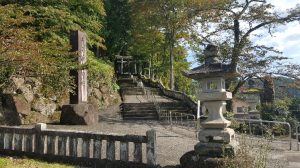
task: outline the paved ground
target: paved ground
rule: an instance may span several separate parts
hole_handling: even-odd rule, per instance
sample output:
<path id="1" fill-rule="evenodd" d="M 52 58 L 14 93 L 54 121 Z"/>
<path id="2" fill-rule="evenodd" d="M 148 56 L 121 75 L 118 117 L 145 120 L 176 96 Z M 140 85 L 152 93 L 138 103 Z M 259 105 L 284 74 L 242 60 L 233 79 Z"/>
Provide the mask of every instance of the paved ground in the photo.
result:
<path id="1" fill-rule="evenodd" d="M 180 157 L 186 152 L 193 150 L 194 145 L 198 142 L 194 129 L 188 128 L 190 129 L 177 126 L 173 126 L 172 128 L 168 125 L 160 123 L 156 121 L 122 121 L 119 114 L 119 106 L 117 105 L 104 110 L 102 110 L 99 116 L 99 123 L 94 126 L 62 126 L 54 125 L 49 128 L 58 128 L 94 131 L 108 133 L 128 134 L 132 134 L 145 135 L 146 130 L 155 129 L 157 132 L 157 160 L 159 164 L 163 166 L 172 165 L 178 165 Z M 300 153 L 295 151 L 288 151 L 289 143 L 287 142 L 281 143 L 283 142 L 274 141 L 269 145 L 272 146 L 272 150 L 268 149 L 268 166 L 266 167 L 275 168 L 279 167 L 286 168 L 300 168 Z M 262 148 L 268 144 L 264 142 L 259 138 L 251 137 L 252 138 L 246 137 L 246 143 L 251 144 L 250 147 L 253 155 L 257 155 L 262 152 L 263 152 Z M 244 143 L 242 136 L 238 136 L 240 143 Z M 293 142 L 293 149 L 296 150 L 295 142 Z M 118 146 L 116 150 L 118 151 Z"/>
<path id="2" fill-rule="evenodd" d="M 100 111 L 97 125 L 91 126 L 67 126 L 51 125 L 50 128 L 65 129 L 70 129 L 92 131 L 107 133 L 130 134 L 145 135 L 147 130 L 154 129 L 157 131 L 157 161 L 162 166 L 174 166 L 179 164 L 179 160 L 182 155 L 187 152 L 193 150 L 194 146 L 198 141 L 196 135 L 195 129 L 176 126 L 170 127 L 169 125 L 156 121 L 123 121 L 120 114 L 119 105 L 116 105 Z M 289 151 L 289 142 L 274 141 L 270 143 L 263 142 L 261 138 L 243 136 L 239 135 L 239 144 L 247 143 L 253 156 L 257 156 L 267 151 L 268 159 L 268 163 L 267 167 L 274 168 L 280 167 L 285 168 L 300 168 L 300 153 L 295 151 Z M 143 95 L 128 95 L 123 98 L 123 101 L 129 103 L 135 103 L 148 102 L 147 97 Z M 174 100 L 161 96 L 156 96 L 156 99 L 161 102 L 169 102 Z M 296 150 L 295 142 L 293 142 L 293 149 Z M 130 150 L 132 151 L 133 145 L 131 144 Z M 118 152 L 118 143 L 116 149 Z M 270 146 L 270 148 L 265 148 L 266 146 Z M 115 157 L 118 159 L 119 155 Z"/>
<path id="3" fill-rule="evenodd" d="M 179 160 L 182 155 L 186 152 L 192 150 L 194 146 L 197 142 L 196 135 L 195 131 L 180 127 L 175 127 L 171 130 L 168 125 L 161 124 L 156 121 L 122 121 L 119 116 L 118 111 L 118 106 L 113 106 L 107 110 L 103 110 L 100 115 L 99 123 L 94 126 L 65 126 L 55 125 L 49 126 L 50 128 L 65 129 L 85 130 L 90 131 L 94 131 L 106 133 L 130 134 L 145 135 L 146 131 L 151 129 L 155 129 L 157 133 L 157 160 L 159 164 L 163 166 L 170 165 L 175 165 L 179 164 Z M 118 156 L 115 157 L 118 158 Z"/>

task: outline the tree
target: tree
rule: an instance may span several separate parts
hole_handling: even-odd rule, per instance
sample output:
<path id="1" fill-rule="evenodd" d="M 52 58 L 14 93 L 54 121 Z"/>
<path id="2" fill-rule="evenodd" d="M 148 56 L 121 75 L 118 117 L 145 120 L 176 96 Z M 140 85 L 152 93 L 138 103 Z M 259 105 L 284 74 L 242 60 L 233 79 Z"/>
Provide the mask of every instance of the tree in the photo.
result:
<path id="1" fill-rule="evenodd" d="M 264 86 L 263 88 L 263 92 L 261 98 L 261 103 L 264 104 L 273 104 L 275 99 L 275 93 L 274 84 L 272 76 L 265 76 L 263 82 Z"/>
<path id="2" fill-rule="evenodd" d="M 162 0 L 137 0 L 132 2 L 133 10 L 134 12 L 134 27 L 133 32 L 134 38 L 133 49 L 140 51 L 140 48 L 143 48 L 142 54 L 151 60 L 151 65 L 155 66 L 152 68 L 158 68 L 165 83 L 168 83 L 170 89 L 178 88 L 183 86 L 175 85 L 175 80 L 183 80 L 180 70 L 185 70 L 189 68 L 186 59 L 180 54 L 186 54 L 185 44 L 189 37 L 189 30 L 194 16 L 193 8 L 197 5 L 199 6 L 203 0 L 167 0 L 169 1 Z M 181 62 L 182 62 L 181 66 L 176 66 Z M 136 55 L 141 54 L 134 51 Z M 168 81 L 165 80 L 168 75 Z M 141 44 L 139 40 L 144 42 Z M 168 73 L 166 70 L 168 68 Z"/>
<path id="3" fill-rule="evenodd" d="M 68 1 L 54 0 L 49 1 L 33 0 L 24 1 L 18 0 L 14 1 L 0 0 L 0 86 L 0 90 L 10 85 L 11 77 L 33 77 L 37 78 L 42 82 L 44 91 L 50 96 L 52 94 L 60 95 L 67 89 L 72 89 L 72 80 L 69 74 L 69 70 L 75 68 L 81 68 L 77 66 L 77 58 L 69 54 L 69 35 L 71 30 L 81 30 L 86 32 L 88 36 L 88 44 L 89 48 L 94 45 L 103 47 L 103 39 L 100 34 L 102 26 L 103 15 L 105 14 L 103 4 L 97 0 L 72 0 Z M 89 51 L 89 61 L 95 63 L 89 66 L 92 78 L 94 73 L 98 75 L 106 72 L 100 72 L 93 67 L 99 61 L 94 59 Z"/>
<path id="4" fill-rule="evenodd" d="M 131 40 L 131 28 L 132 26 L 130 14 L 131 12 L 130 6 L 128 2 L 128 0 L 105 0 L 105 8 L 106 12 L 105 27 L 104 32 L 107 49 L 107 52 L 109 56 L 120 55 L 126 55 L 128 54 L 128 50 Z"/>
<path id="5" fill-rule="evenodd" d="M 250 39 L 254 37 L 260 38 L 259 30 L 267 29 L 270 34 L 275 31 L 275 27 L 294 21 L 299 21 L 300 15 L 299 5 L 293 9 L 288 10 L 284 15 L 275 11 L 274 10 L 274 6 L 264 0 L 228 0 L 226 5 L 220 5 L 210 6 L 209 8 L 196 10 L 200 17 L 195 21 L 199 24 L 195 29 L 201 29 L 201 32 L 194 31 L 197 36 L 192 37 L 199 37 L 202 44 L 213 43 L 219 46 L 223 61 L 232 64 L 232 70 L 239 69 L 241 76 L 234 84 L 231 90 L 234 96 L 243 84 L 249 79 L 255 76 L 264 76 L 267 74 L 277 74 L 289 76 L 296 78 L 299 77 L 300 65 L 284 64 L 281 61 L 288 58 L 283 57 L 279 51 L 272 47 L 256 44 Z"/>

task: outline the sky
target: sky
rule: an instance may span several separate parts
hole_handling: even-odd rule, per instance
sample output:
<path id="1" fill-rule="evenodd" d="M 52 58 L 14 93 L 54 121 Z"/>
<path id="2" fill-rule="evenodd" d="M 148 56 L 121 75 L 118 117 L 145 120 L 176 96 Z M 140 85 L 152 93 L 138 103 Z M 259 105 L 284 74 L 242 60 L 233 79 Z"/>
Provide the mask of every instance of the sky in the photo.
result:
<path id="1" fill-rule="evenodd" d="M 264 35 L 258 39 L 252 39 L 258 44 L 263 44 L 267 46 L 272 46 L 279 50 L 279 51 L 283 52 L 283 56 L 290 58 L 290 59 L 286 61 L 290 62 L 300 64 L 300 22 L 293 22 L 286 25 L 280 26 L 276 28 L 276 32 L 272 34 L 272 36 L 267 33 L 267 31 L 261 31 Z M 275 6 L 275 10 L 278 11 L 284 11 L 291 8 L 295 7 L 297 3 L 300 4 L 300 0 L 268 0 L 266 1 L 271 3 Z M 198 65 L 194 60 L 193 56 L 192 58 L 193 52 L 189 50 L 188 62 L 189 60 L 192 64 L 191 66 L 192 68 Z"/>
<path id="2" fill-rule="evenodd" d="M 286 25 L 278 27 L 277 32 L 273 34 L 273 36 L 268 35 L 260 40 L 259 44 L 266 44 L 274 47 L 282 52 L 283 52 L 283 56 L 285 56 L 291 58 L 290 62 L 296 63 L 300 64 L 300 22 L 293 22 Z M 295 7 L 297 3 L 300 4 L 300 0 L 266 0 L 271 3 L 275 6 L 275 10 L 284 10 L 289 9 Z"/>

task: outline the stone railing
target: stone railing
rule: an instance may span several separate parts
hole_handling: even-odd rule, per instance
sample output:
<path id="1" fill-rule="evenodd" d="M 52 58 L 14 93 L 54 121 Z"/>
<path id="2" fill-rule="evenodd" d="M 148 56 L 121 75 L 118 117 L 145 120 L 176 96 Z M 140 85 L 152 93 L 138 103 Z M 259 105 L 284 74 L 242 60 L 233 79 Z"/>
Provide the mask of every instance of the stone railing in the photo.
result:
<path id="1" fill-rule="evenodd" d="M 150 87 L 155 87 L 159 88 L 163 95 L 168 96 L 168 97 L 183 101 L 185 103 L 192 109 L 193 113 L 195 113 L 196 115 L 197 109 L 197 103 L 192 100 L 189 96 L 184 93 L 181 92 L 168 89 L 167 89 L 158 81 L 154 81 L 148 78 L 146 78 L 143 76 L 141 76 L 142 81 L 147 85 L 152 86 Z"/>
<path id="2" fill-rule="evenodd" d="M 14 127 L 4 126 L 0 126 L 0 151 L 5 152 L 21 154 L 26 156 L 27 155 L 35 154 L 42 157 L 46 155 L 50 157 L 55 156 L 55 157 L 79 159 L 92 159 L 97 160 L 106 159 L 110 161 L 116 161 L 116 149 L 120 151 L 117 155 L 121 159 L 118 161 L 137 163 L 143 164 L 143 154 L 146 153 L 146 165 L 153 168 L 156 164 L 156 156 L 155 152 L 156 140 L 156 134 L 155 130 L 150 130 L 146 132 L 146 136 L 134 135 L 128 135 L 106 134 L 92 132 L 69 130 L 65 130 L 47 129 L 47 124 L 38 124 L 33 128 Z M 129 143 L 133 143 L 133 149 L 129 150 Z M 146 151 L 143 153 L 143 143 L 145 144 Z M 132 154 L 128 152 L 132 150 Z M 134 156 L 130 160 L 130 156 Z M 119 143 L 115 142 L 119 141 Z"/>

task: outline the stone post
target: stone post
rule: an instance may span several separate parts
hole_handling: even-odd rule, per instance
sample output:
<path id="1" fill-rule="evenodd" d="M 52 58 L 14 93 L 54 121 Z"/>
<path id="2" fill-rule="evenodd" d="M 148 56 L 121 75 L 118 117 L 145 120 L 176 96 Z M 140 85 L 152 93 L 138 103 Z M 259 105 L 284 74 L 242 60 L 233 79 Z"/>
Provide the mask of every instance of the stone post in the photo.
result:
<path id="1" fill-rule="evenodd" d="M 70 93 L 70 104 L 62 106 L 62 112 L 60 121 L 62 125 L 63 124 L 88 125 L 92 124 L 96 122 L 96 116 L 97 108 L 92 105 L 93 104 L 88 104 L 88 84 L 87 75 L 88 73 L 86 69 L 84 69 L 85 64 L 87 64 L 87 46 L 86 33 L 79 31 L 71 31 L 70 41 L 72 48 L 71 52 L 77 52 L 78 56 L 78 60 L 79 70 L 72 70 L 70 74 L 74 76 L 75 80 L 76 87 L 74 93 Z"/>
<path id="2" fill-rule="evenodd" d="M 76 90 L 74 94 L 70 93 L 70 103 L 72 104 L 85 103 L 87 102 L 87 76 L 87 70 L 80 67 L 80 69 L 78 70 L 73 70 L 71 73 L 72 76 L 74 76 L 76 85 Z M 78 60 L 79 66 L 84 66 L 87 62 L 87 57 L 86 38 L 86 34 L 82 32 L 78 31 L 73 31 L 75 32 L 71 32 L 71 36 L 70 40 L 72 47 L 71 53 L 72 52 L 78 52 Z"/>

